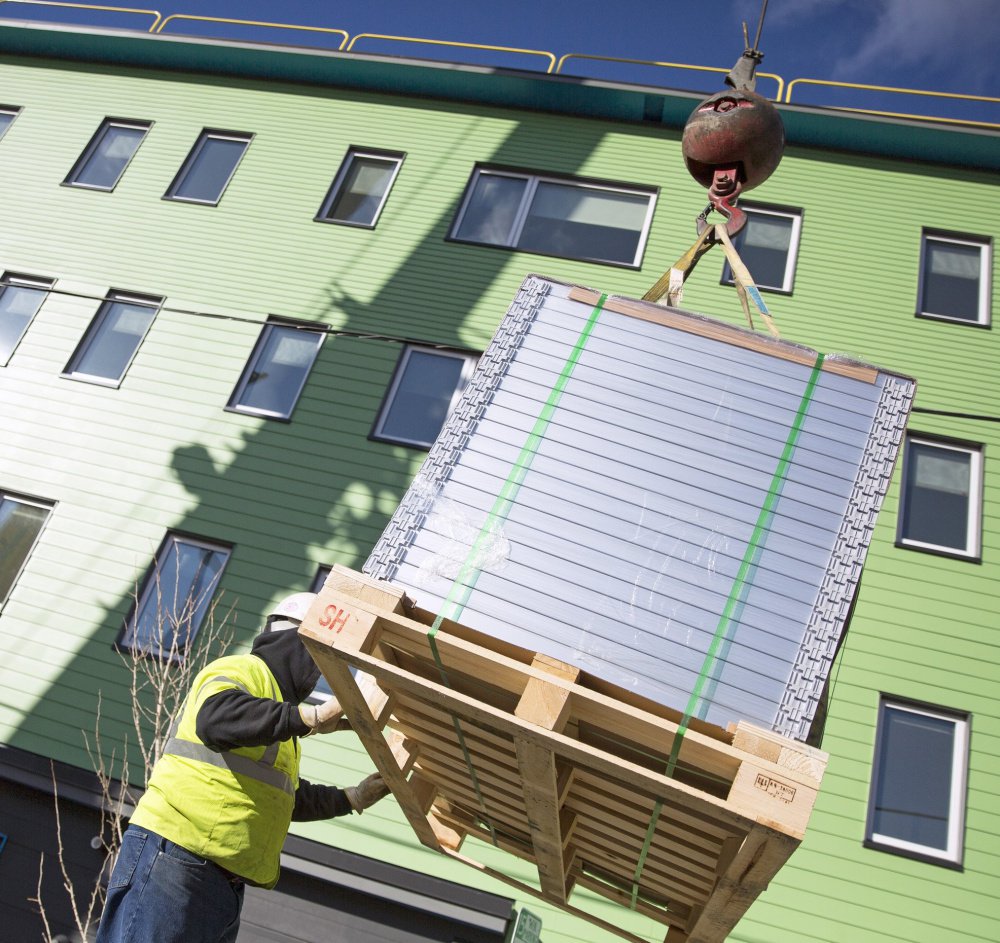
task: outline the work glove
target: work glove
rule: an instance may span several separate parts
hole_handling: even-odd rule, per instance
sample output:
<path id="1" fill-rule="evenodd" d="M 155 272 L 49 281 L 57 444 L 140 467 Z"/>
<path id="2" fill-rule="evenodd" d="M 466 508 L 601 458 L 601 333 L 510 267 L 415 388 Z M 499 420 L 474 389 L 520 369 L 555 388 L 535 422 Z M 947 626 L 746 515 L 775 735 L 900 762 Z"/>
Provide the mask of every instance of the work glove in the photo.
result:
<path id="1" fill-rule="evenodd" d="M 336 697 L 331 697 L 319 704 L 301 704 L 298 709 L 300 717 L 309 729 L 307 736 L 317 733 L 324 734 L 340 730 L 350 729 L 350 725 Z"/>
<path id="2" fill-rule="evenodd" d="M 354 811 L 360 814 L 366 809 L 373 805 L 388 794 L 389 790 L 379 773 L 373 773 L 361 781 L 358 785 L 346 788 L 344 791 Z"/>

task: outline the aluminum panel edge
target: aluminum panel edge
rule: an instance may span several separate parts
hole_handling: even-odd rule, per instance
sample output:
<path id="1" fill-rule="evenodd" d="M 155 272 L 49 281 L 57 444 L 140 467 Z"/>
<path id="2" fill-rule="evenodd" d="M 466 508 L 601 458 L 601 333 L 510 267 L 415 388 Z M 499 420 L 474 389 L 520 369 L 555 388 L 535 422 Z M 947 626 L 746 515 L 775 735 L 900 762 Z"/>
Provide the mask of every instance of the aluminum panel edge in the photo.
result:
<path id="1" fill-rule="evenodd" d="M 862 465 L 858 469 L 852 494 L 832 551 L 827 572 L 822 583 L 784 694 L 776 714 L 773 729 L 780 734 L 803 741 L 807 738 L 838 648 L 846 632 L 853 598 L 860 585 L 862 569 L 874 531 L 877 515 L 888 488 L 899 452 L 916 389 L 915 380 L 883 373 L 882 387 Z"/>
<path id="2" fill-rule="evenodd" d="M 405 495 L 363 566 L 363 573 L 391 582 L 407 552 L 415 540 L 419 529 L 430 513 L 453 466 L 507 372 L 511 361 L 528 334 L 528 325 L 534 321 L 551 287 L 551 282 L 530 274 L 522 284 L 493 338 L 481 358 L 471 381 L 448 419 Z"/>

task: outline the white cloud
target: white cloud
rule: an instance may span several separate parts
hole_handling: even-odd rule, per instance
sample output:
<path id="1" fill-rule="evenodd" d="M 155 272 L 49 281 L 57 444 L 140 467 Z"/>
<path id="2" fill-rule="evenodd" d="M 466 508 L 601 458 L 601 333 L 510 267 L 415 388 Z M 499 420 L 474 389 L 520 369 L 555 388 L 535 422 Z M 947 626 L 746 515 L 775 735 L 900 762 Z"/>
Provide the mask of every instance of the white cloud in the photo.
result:
<path id="1" fill-rule="evenodd" d="M 875 24 L 868 34 L 860 37 L 861 41 L 853 56 L 840 64 L 840 68 L 850 71 L 866 70 L 886 58 L 893 58 L 898 66 L 918 66 L 922 63 L 938 67 L 953 65 L 957 68 L 966 68 L 971 57 L 984 56 L 983 65 L 995 63 L 998 7 L 995 0 L 882 0 Z"/>
<path id="2" fill-rule="evenodd" d="M 990 94 L 997 94 L 996 63 L 1000 41 L 1000 5 L 994 0 L 835 0 L 791 0 L 780 5 L 777 20 L 788 28 L 807 29 L 809 20 L 817 17 L 836 18 L 842 25 L 843 33 L 855 42 L 853 52 L 839 58 L 833 66 L 835 79 L 846 81 L 865 81 L 865 76 L 882 72 L 909 73 L 905 84 L 913 89 L 927 86 L 921 75 L 950 72 L 959 83 L 964 80 L 973 86 L 968 92 L 985 91 L 990 85 L 995 86 Z"/>

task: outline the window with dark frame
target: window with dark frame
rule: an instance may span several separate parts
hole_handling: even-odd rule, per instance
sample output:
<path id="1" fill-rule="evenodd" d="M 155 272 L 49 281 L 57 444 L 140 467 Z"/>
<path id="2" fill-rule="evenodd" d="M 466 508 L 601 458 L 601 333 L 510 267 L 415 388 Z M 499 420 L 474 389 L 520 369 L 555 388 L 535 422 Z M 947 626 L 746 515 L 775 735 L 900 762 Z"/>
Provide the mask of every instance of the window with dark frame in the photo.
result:
<path id="1" fill-rule="evenodd" d="M 972 559 L 979 559 L 981 536 L 982 448 L 976 445 L 908 435 L 905 443 L 903 459 L 903 476 L 897 534 L 897 545 L 904 547 Z"/>
<path id="2" fill-rule="evenodd" d="M 316 217 L 318 221 L 368 228 L 373 228 L 377 222 L 402 163 L 403 155 L 355 148 L 351 148 L 346 156 Z"/>
<path id="3" fill-rule="evenodd" d="M 325 678 L 321 676 L 317 684 L 307 699 L 312 703 L 320 703 L 333 696 L 333 692 Z M 319 565 L 310 587 L 310 592 L 319 593 L 322 589 L 332 569 L 330 565 Z"/>
<path id="4" fill-rule="evenodd" d="M 315 593 L 319 593 L 322 589 L 327 578 L 332 571 L 332 566 L 322 564 L 317 567 L 317 571 L 314 575 L 309 591 Z"/>
<path id="5" fill-rule="evenodd" d="M 108 118 L 104 120 L 63 183 L 71 186 L 110 191 L 114 188 L 137 151 L 150 127 L 150 123 L 128 121 Z"/>
<path id="6" fill-rule="evenodd" d="M 37 542 L 53 507 L 50 503 L 0 490 L 0 609 L 5 605 Z"/>
<path id="7" fill-rule="evenodd" d="M 52 280 L 5 272 L 0 280 L 0 367 L 6 366 L 52 286 Z"/>
<path id="8" fill-rule="evenodd" d="M 149 329 L 162 303 L 162 299 L 114 291 L 110 293 L 102 304 L 73 355 L 63 374 L 68 378 L 115 386 L 120 384 Z"/>
<path id="9" fill-rule="evenodd" d="M 962 864 L 969 737 L 969 715 L 884 697 L 880 700 L 865 840 L 866 846 L 931 862 L 958 867 Z"/>
<path id="10" fill-rule="evenodd" d="M 600 183 L 496 169 L 476 168 L 468 185 L 449 237 L 457 241 L 496 246 L 560 257 L 638 267 L 642 257 L 655 203 L 655 190 L 614 183 Z"/>
<path id="11" fill-rule="evenodd" d="M 227 406 L 231 410 L 270 418 L 289 419 L 303 390 L 324 338 L 324 331 L 316 324 L 302 324 L 274 319 L 265 324 Z"/>
<path id="12" fill-rule="evenodd" d="M 10 106 L 0 105 L 0 139 L 3 138 L 6 132 L 20 112 L 20 108 Z"/>
<path id="13" fill-rule="evenodd" d="M 919 294 L 917 315 L 924 318 L 959 322 L 979 326 L 989 326 L 991 322 L 990 299 L 991 244 L 989 239 L 926 231 L 922 234 Z"/>
<path id="14" fill-rule="evenodd" d="M 173 661 L 182 661 L 209 613 L 213 599 L 231 552 L 229 546 L 170 532 L 161 546 L 140 587 L 137 602 L 130 613 L 118 642 L 120 648 Z"/>
<path id="15" fill-rule="evenodd" d="M 372 438 L 421 448 L 430 448 L 469 381 L 479 358 L 474 354 L 408 345 L 402 351 L 387 393 L 373 429 Z"/>
<path id="16" fill-rule="evenodd" d="M 214 205 L 218 204 L 251 141 L 252 135 L 237 132 L 215 131 L 206 129 L 200 135 L 165 195 L 166 199 Z"/>
<path id="17" fill-rule="evenodd" d="M 743 206 L 748 218 L 747 224 L 734 238 L 734 245 L 758 288 L 773 291 L 788 293 L 792 291 L 802 220 L 801 211 L 757 206 Z M 722 283 L 733 284 L 733 273 L 727 261 L 723 268 Z"/>

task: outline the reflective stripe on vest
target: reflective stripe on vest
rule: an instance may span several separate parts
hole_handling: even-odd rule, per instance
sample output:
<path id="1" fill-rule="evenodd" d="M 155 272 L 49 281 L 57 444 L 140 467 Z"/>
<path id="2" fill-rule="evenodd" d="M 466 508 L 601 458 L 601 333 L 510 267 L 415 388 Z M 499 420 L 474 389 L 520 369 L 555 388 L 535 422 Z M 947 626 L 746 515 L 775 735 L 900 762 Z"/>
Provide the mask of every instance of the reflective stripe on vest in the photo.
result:
<path id="1" fill-rule="evenodd" d="M 271 745 L 259 761 L 230 751 L 216 752 L 201 744 L 177 738 L 171 738 L 166 743 L 163 752 L 180 757 L 206 763 L 229 770 L 234 774 L 245 776 L 281 790 L 292 797 L 296 794 L 290 776 L 273 766 L 277 756 L 278 748 L 276 744 Z"/>
<path id="2" fill-rule="evenodd" d="M 259 760 L 229 751 L 215 752 L 203 744 L 176 737 L 180 716 L 172 723 L 162 752 L 188 759 L 203 762 L 261 782 L 294 797 L 295 789 L 290 776 L 275 767 L 280 745 L 277 741 L 269 745 Z M 208 679 L 202 684 L 221 682 L 227 683 L 249 694 L 248 689 L 241 683 L 225 676 Z M 189 695 L 192 700 L 197 697 L 200 688 Z"/>

